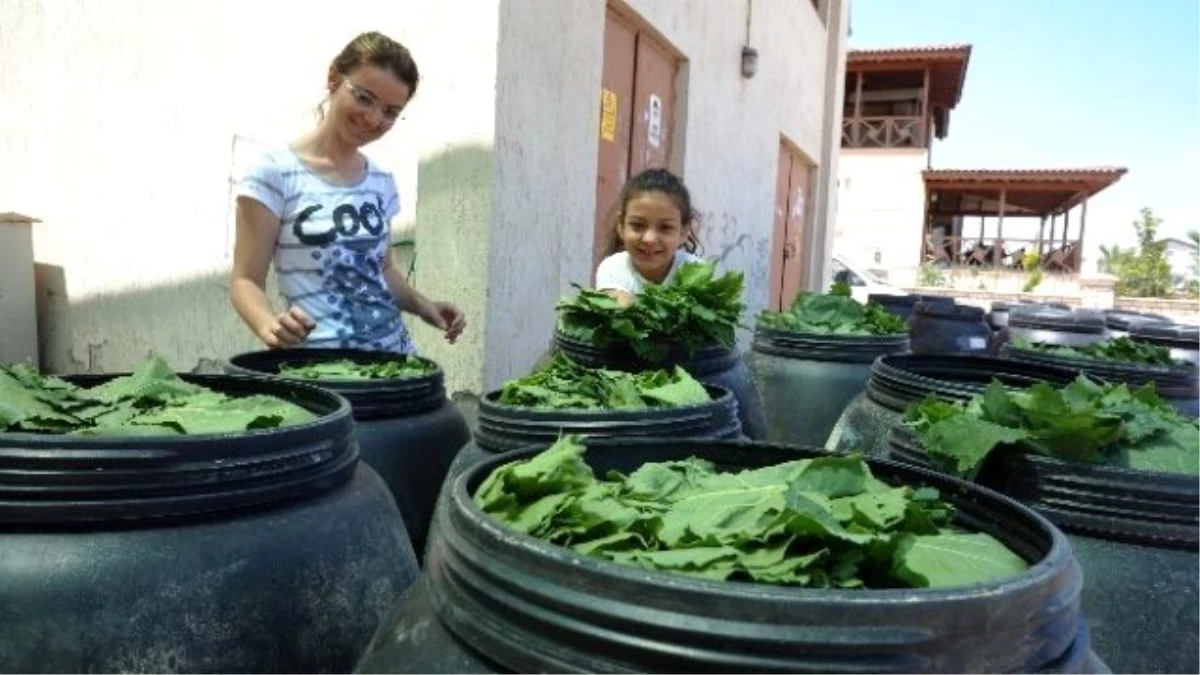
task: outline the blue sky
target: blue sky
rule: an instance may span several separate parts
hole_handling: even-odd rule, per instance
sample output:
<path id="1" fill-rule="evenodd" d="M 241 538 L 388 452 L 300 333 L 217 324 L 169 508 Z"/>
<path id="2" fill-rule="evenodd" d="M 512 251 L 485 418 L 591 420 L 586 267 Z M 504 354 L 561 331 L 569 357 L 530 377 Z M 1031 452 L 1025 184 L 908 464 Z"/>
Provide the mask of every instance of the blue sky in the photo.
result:
<path id="1" fill-rule="evenodd" d="M 1129 173 L 1089 204 L 1086 238 L 1089 250 L 1110 242 L 1132 243 L 1131 222 L 1144 205 L 1164 219 L 1164 234 L 1180 236 L 1189 228 L 1200 228 L 1200 39 L 1200 13 L 1197 0 L 1134 2 L 1127 0 L 851 0 L 851 48 L 967 43 L 973 46 L 961 102 L 951 116 L 950 135 L 932 149 L 934 168 L 1046 168 L 1105 165 L 1125 166 Z"/>

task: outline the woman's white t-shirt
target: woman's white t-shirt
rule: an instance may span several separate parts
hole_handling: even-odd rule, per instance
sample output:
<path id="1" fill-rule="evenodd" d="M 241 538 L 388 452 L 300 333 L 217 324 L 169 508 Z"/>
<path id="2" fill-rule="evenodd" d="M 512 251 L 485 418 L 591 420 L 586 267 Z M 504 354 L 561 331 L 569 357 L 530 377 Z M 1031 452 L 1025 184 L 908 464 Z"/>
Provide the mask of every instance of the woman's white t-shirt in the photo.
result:
<path id="1" fill-rule="evenodd" d="M 652 283 L 648 281 L 636 270 L 628 253 L 623 250 L 604 259 L 597 268 L 595 289 L 600 290 L 618 290 L 634 295 L 640 294 L 646 286 Z M 690 262 L 700 261 L 701 258 L 683 249 L 678 249 L 669 271 L 662 283 L 664 284 L 670 281 L 681 266 Z"/>

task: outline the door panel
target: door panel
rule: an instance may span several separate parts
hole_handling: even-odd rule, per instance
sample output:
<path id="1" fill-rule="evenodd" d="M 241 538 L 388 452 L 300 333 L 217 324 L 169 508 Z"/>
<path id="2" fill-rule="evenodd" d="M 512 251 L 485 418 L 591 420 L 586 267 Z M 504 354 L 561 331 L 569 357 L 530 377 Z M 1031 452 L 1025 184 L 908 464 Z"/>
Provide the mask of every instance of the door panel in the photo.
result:
<path id="1" fill-rule="evenodd" d="M 786 232 L 787 245 L 784 252 L 781 302 L 790 305 L 801 289 L 804 257 L 803 244 L 804 244 L 811 191 L 811 166 L 799 155 L 792 152 Z"/>
<path id="2" fill-rule="evenodd" d="M 636 46 L 636 30 L 610 9 L 607 13 L 605 31 L 604 62 L 599 102 L 601 109 L 595 215 L 593 270 L 604 256 L 611 236 L 611 215 L 622 187 L 629 175 Z"/>
<path id="3" fill-rule="evenodd" d="M 677 61 L 651 37 L 640 32 L 637 37 L 636 75 L 634 81 L 634 113 L 631 149 L 630 174 L 634 175 L 644 169 L 669 166 L 673 133 L 674 87 L 678 66 Z"/>
<path id="4" fill-rule="evenodd" d="M 782 280 L 784 267 L 783 250 L 787 240 L 787 222 L 791 167 L 791 154 L 787 146 L 781 143 L 778 154 L 777 176 L 772 244 L 771 248 L 772 252 L 769 281 L 769 300 L 768 309 L 778 311 L 782 309 Z"/>

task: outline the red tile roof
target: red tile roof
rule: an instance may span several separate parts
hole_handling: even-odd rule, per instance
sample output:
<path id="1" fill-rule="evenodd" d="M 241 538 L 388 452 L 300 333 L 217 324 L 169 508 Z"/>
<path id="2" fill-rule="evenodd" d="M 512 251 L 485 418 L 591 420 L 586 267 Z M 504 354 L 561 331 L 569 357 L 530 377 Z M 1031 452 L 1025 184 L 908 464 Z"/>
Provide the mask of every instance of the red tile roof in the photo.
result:
<path id="1" fill-rule="evenodd" d="M 964 59 L 968 58 L 972 48 L 971 44 L 959 43 L 957 44 L 921 46 L 893 47 L 880 47 L 848 50 L 847 56 L 850 61 L 878 61 L 891 60 L 908 61 L 961 56 Z"/>
<path id="2" fill-rule="evenodd" d="M 1127 172 L 1127 168 L 1114 166 L 1050 169 L 930 169 L 923 172 L 924 180 L 957 181 L 1016 182 L 1086 182 L 1101 181 L 1114 182 Z"/>

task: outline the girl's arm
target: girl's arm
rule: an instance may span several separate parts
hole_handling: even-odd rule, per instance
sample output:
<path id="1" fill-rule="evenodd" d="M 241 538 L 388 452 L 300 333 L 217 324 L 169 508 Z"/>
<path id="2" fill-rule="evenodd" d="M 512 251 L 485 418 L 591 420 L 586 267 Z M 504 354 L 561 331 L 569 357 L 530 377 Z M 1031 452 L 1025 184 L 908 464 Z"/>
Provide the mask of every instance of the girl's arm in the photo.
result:
<path id="1" fill-rule="evenodd" d="M 402 272 L 395 265 L 391 249 L 384 255 L 383 268 L 384 275 L 389 288 L 401 309 L 419 317 L 426 323 L 443 331 L 448 342 L 453 344 L 466 326 L 465 314 L 452 303 L 431 301 L 418 292 L 407 280 Z"/>
<path id="2" fill-rule="evenodd" d="M 275 249 L 275 241 L 279 234 L 279 219 L 264 205 L 250 197 L 240 196 L 237 200 L 237 237 L 233 249 L 233 267 L 229 276 L 229 298 L 238 314 L 258 339 L 270 348 L 289 347 L 301 344 L 316 325 L 300 307 L 293 307 L 282 313 L 276 314 L 267 298 L 267 271 L 271 265 L 271 255 Z"/>

